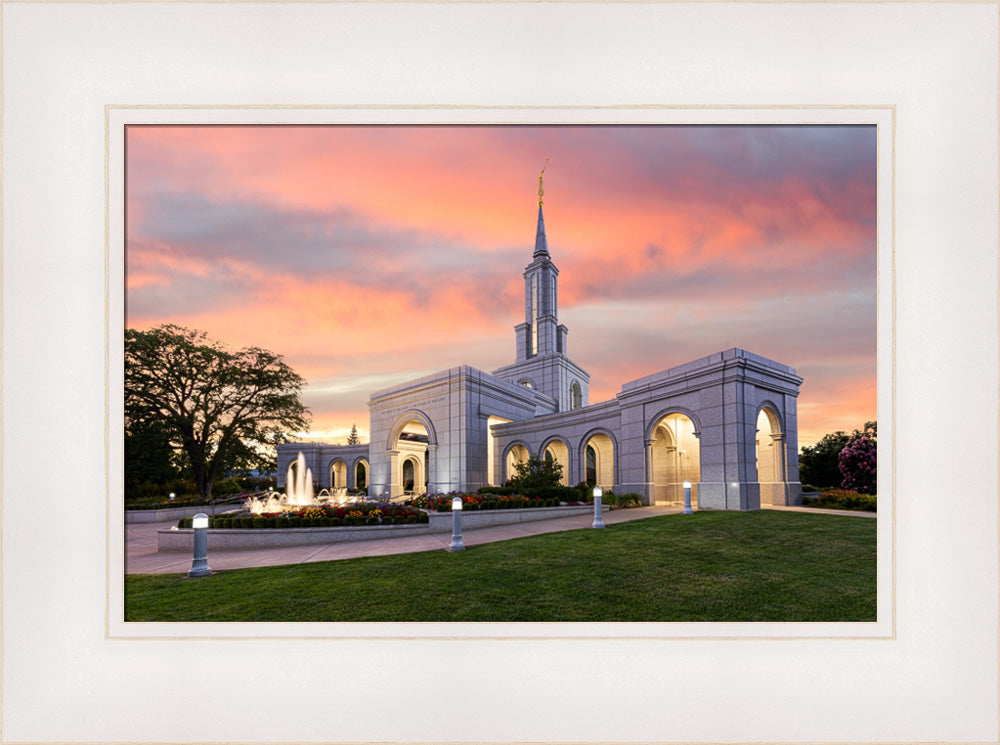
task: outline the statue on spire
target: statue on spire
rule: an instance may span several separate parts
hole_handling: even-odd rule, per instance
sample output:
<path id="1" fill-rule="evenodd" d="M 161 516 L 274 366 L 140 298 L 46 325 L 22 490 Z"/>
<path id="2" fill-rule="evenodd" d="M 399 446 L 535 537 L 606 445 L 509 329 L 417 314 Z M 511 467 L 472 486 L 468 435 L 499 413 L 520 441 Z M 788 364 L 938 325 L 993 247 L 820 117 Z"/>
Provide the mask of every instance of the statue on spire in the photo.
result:
<path id="1" fill-rule="evenodd" d="M 538 196 L 539 200 L 539 206 L 542 206 L 543 202 L 543 177 L 544 171 L 547 166 L 548 158 L 546 160 L 542 170 L 540 173 L 539 178 Z"/>

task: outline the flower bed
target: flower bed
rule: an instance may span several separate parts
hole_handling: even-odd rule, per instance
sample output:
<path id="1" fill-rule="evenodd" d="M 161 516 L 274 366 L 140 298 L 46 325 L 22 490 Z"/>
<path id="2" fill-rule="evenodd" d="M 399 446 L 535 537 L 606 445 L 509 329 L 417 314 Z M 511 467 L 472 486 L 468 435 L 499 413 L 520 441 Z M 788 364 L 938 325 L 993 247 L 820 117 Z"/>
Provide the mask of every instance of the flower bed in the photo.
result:
<path id="1" fill-rule="evenodd" d="M 802 496 L 802 506 L 829 509 L 877 512 L 877 496 L 864 494 L 858 492 L 841 489 L 829 489 L 821 492 L 819 497 Z"/>
<path id="2" fill-rule="evenodd" d="M 342 506 L 326 505 L 316 505 L 278 513 L 220 515 L 209 518 L 209 529 L 265 529 L 418 524 L 428 522 L 427 514 L 413 507 L 381 502 L 360 502 Z M 191 528 L 191 517 L 185 517 L 178 522 L 178 528 Z"/>

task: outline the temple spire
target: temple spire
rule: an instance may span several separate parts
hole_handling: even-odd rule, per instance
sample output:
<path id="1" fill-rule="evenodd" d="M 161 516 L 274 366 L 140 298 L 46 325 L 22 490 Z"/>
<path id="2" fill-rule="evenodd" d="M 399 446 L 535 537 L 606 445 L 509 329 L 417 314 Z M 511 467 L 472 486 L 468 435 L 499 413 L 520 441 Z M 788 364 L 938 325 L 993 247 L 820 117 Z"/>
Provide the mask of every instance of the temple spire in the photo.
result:
<path id="1" fill-rule="evenodd" d="M 549 160 L 547 158 L 539 177 L 538 198 L 539 207 L 535 247 L 534 249 L 533 258 L 549 258 L 544 224 L 543 211 L 543 176 L 545 168 Z"/>

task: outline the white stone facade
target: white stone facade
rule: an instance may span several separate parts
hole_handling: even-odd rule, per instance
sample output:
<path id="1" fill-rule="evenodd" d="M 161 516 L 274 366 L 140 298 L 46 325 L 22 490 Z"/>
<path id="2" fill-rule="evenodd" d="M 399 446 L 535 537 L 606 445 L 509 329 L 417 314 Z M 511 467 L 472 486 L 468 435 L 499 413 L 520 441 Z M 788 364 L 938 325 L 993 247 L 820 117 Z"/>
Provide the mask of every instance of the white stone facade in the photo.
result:
<path id="1" fill-rule="evenodd" d="M 513 475 L 514 463 L 531 455 L 553 457 L 563 465 L 564 483 L 594 482 L 614 491 L 639 493 L 646 504 L 681 502 L 684 481 L 691 481 L 694 505 L 703 509 L 748 510 L 770 505 L 801 504 L 798 464 L 796 400 L 802 380 L 793 369 L 736 347 L 626 383 L 612 401 L 589 405 L 589 374 L 567 357 L 567 329 L 557 322 L 557 271 L 549 255 L 540 203 L 534 256 L 525 270 L 525 322 L 515 327 L 516 362 L 488 373 L 465 365 L 375 392 L 370 399 L 370 444 L 364 445 L 287 444 L 278 446 L 278 474 L 282 484 L 288 466 L 301 450 L 319 488 L 365 486 L 371 497 L 396 497 L 405 493 L 473 491 L 487 484 L 500 484 Z"/>

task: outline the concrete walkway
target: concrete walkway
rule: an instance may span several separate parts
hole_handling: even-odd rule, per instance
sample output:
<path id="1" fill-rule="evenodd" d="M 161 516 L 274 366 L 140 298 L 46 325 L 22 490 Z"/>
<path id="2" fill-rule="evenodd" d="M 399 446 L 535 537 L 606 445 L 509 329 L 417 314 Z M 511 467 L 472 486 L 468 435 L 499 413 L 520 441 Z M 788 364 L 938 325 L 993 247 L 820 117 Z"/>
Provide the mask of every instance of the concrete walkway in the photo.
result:
<path id="1" fill-rule="evenodd" d="M 445 550 L 451 543 L 451 533 L 436 533 L 415 536 L 344 542 L 324 545 L 247 549 L 213 550 L 209 542 L 208 562 L 213 571 L 252 567 L 282 565 L 438 550 Z M 167 529 L 176 524 L 176 519 L 166 522 L 126 525 L 125 571 L 132 574 L 185 573 L 191 568 L 192 556 L 184 551 L 157 552 L 157 529 Z M 463 544 L 470 546 L 553 532 L 590 528 L 593 521 L 592 514 L 463 530 Z M 681 513 L 680 507 L 644 507 L 604 512 L 604 522 L 608 525 L 656 516 Z M 779 508 L 785 511 L 876 517 L 874 513 L 821 510 L 810 508 Z"/>
<path id="2" fill-rule="evenodd" d="M 429 533 L 424 535 L 359 541 L 347 541 L 333 544 L 251 549 L 212 550 L 210 541 L 208 562 L 213 571 L 239 568 L 281 565 L 447 549 L 451 541 L 451 533 Z M 157 531 L 176 525 L 176 519 L 167 522 L 126 525 L 125 566 L 126 573 L 143 574 L 168 573 L 186 573 L 190 568 L 193 556 L 183 551 L 157 552 Z M 593 521 L 593 515 L 584 515 L 463 530 L 463 542 L 467 547 L 515 538 L 560 531 L 590 528 Z M 661 515 L 680 513 L 680 508 L 645 507 L 604 512 L 604 523 L 612 524 Z"/>

